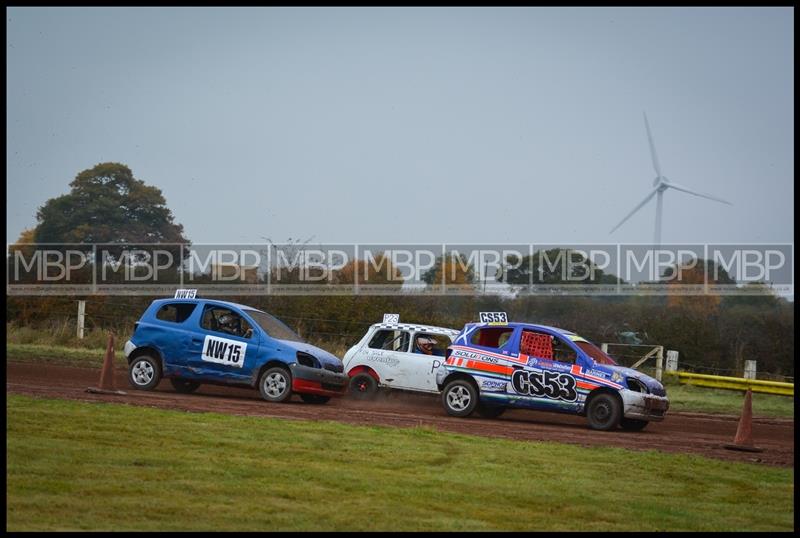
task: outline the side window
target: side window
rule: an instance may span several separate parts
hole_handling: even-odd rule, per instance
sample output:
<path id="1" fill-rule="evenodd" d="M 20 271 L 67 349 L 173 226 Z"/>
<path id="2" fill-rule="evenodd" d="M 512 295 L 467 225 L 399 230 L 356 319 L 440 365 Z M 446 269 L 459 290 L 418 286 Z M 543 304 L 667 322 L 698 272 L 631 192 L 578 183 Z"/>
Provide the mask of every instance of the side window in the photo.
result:
<path id="1" fill-rule="evenodd" d="M 411 350 L 413 353 L 417 353 L 444 357 L 447 348 L 451 343 L 450 339 L 446 336 L 426 333 L 417 333 L 414 338 L 414 344 Z"/>
<path id="2" fill-rule="evenodd" d="M 566 342 L 559 338 L 546 333 L 528 330 L 524 330 L 521 337 L 520 344 L 520 353 L 539 358 L 568 363 L 574 363 L 577 358 L 577 354 Z"/>
<path id="3" fill-rule="evenodd" d="M 398 330 L 380 330 L 375 333 L 368 345 L 369 348 L 396 351 L 408 351 L 410 336 L 408 331 Z"/>
<path id="4" fill-rule="evenodd" d="M 190 303 L 173 303 L 164 305 L 157 311 L 156 318 L 160 320 L 176 323 L 181 323 L 190 317 L 197 305 Z"/>
<path id="5" fill-rule="evenodd" d="M 505 345 L 512 335 L 514 330 L 512 327 L 486 327 L 477 330 L 472 334 L 471 343 L 480 346 L 494 348 L 499 348 Z"/>
<path id="6" fill-rule="evenodd" d="M 206 330 L 223 333 L 246 338 L 250 338 L 253 333 L 251 326 L 244 318 L 237 313 L 227 308 L 209 305 L 205 307 L 201 321 L 201 327 Z"/>

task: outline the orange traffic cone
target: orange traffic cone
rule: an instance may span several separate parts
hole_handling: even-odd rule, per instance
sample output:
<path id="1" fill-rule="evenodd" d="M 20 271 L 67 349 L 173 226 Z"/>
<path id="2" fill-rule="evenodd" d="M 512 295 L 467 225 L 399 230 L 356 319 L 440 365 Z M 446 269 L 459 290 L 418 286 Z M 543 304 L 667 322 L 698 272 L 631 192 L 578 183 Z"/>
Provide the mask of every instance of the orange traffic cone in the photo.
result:
<path id="1" fill-rule="evenodd" d="M 118 394 L 123 395 L 127 393 L 120 391 L 114 390 L 114 334 L 109 332 L 108 342 L 100 377 L 99 388 L 95 387 L 88 387 L 85 392 L 108 394 Z"/>
<path id="2" fill-rule="evenodd" d="M 752 391 L 748 389 L 745 396 L 742 414 L 740 419 L 735 437 L 733 443 L 724 445 L 726 449 L 754 452 L 761 452 L 764 450 L 754 446 L 752 438 Z"/>

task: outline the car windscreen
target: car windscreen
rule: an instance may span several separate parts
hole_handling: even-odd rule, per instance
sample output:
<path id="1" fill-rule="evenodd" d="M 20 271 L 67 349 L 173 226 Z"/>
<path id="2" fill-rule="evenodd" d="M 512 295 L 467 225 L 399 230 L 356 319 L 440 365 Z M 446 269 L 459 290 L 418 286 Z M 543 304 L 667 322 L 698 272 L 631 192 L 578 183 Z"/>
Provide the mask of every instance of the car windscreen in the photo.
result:
<path id="1" fill-rule="evenodd" d="M 291 341 L 305 343 L 303 339 L 282 322 L 273 316 L 261 311 L 247 309 L 245 312 L 271 337 L 278 339 Z"/>
<path id="2" fill-rule="evenodd" d="M 600 364 L 617 365 L 614 359 L 593 344 L 587 341 L 573 341 L 577 346 L 588 355 L 597 363 Z"/>

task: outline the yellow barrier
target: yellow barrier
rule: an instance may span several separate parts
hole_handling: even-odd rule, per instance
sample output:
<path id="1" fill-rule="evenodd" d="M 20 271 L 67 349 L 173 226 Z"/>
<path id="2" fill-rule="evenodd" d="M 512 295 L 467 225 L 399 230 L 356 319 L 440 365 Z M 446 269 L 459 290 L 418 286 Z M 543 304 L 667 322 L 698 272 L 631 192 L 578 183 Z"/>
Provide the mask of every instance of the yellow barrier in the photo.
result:
<path id="1" fill-rule="evenodd" d="M 676 375 L 679 379 L 680 383 L 712 388 L 737 390 L 744 391 L 750 389 L 755 392 L 789 396 L 794 396 L 794 387 L 793 383 L 767 381 L 733 377 L 718 376 L 677 371 L 678 372 L 664 372 L 671 375 Z"/>

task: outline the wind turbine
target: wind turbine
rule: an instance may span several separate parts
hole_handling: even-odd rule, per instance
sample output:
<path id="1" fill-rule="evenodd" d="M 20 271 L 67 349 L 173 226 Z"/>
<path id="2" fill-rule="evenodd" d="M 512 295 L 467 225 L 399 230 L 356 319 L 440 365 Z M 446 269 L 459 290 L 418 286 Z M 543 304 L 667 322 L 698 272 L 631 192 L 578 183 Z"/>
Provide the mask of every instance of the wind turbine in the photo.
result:
<path id="1" fill-rule="evenodd" d="M 647 113 L 643 113 L 653 164 L 656 174 L 656 176 L 653 182 L 654 188 L 639 204 L 610 231 L 611 234 L 616 230 L 634 214 L 648 202 L 653 196 L 657 196 L 656 209 L 655 230 L 654 241 L 656 248 L 660 246 L 661 238 L 663 195 L 666 190 L 673 189 L 704 198 L 730 205 L 734 204 L 725 200 L 709 194 L 697 192 L 668 180 L 665 176 L 662 175 L 652 136 L 646 114 Z"/>

